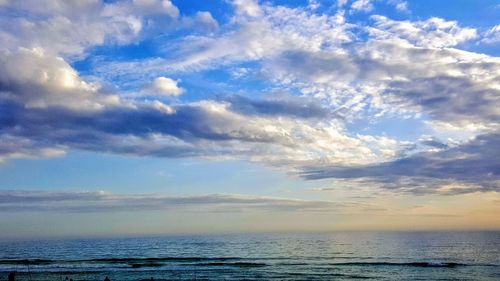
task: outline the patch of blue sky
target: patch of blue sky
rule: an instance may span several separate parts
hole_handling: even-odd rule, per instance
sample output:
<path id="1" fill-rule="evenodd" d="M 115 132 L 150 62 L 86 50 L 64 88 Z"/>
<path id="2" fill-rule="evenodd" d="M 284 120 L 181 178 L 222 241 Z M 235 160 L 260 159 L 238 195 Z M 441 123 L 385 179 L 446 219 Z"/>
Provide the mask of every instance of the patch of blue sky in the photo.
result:
<path id="1" fill-rule="evenodd" d="M 100 45 L 92 48 L 87 51 L 87 56 L 80 60 L 71 63 L 72 67 L 82 76 L 94 76 L 104 80 L 104 82 L 122 91 L 133 91 L 137 90 L 143 86 L 142 76 L 132 79 L 128 76 L 124 77 L 120 77 L 120 75 L 109 73 L 109 75 L 101 75 L 100 73 L 96 73 L 96 67 L 105 64 L 124 62 L 137 62 L 143 60 L 156 58 L 160 56 L 160 52 L 158 48 L 158 42 L 154 39 L 147 39 L 135 42 L 131 44 L 110 44 Z M 106 77 L 111 77 L 111 80 L 106 80 Z"/>
<path id="2" fill-rule="evenodd" d="M 402 118 L 399 116 L 394 116 L 390 117 L 384 117 L 371 120 L 359 119 L 345 125 L 348 131 L 354 134 L 358 133 L 365 135 L 382 135 L 389 136 L 400 141 L 413 141 L 423 135 L 430 134 L 432 133 L 431 129 L 419 118 Z"/>
<path id="3" fill-rule="evenodd" d="M 12 189 L 33 190 L 102 190 L 119 193 L 158 193 L 174 195 L 188 195 L 214 193 L 234 193 L 256 195 L 278 196 L 283 189 L 307 186 L 307 183 L 302 183 L 280 171 L 246 161 L 214 161 L 184 158 L 178 159 L 169 159 L 150 157 L 143 157 L 76 151 L 71 151 L 65 157 L 45 159 L 19 159 L 10 161 L 2 165 L 0 172 L 0 188 L 6 190 Z M 29 170 L 29 177 L 25 174 Z"/>
<path id="4" fill-rule="evenodd" d="M 185 89 L 185 93 L 178 98 L 185 102 L 191 102 L 203 99 L 212 99 L 220 95 L 226 95 L 234 92 L 234 86 L 230 82 L 231 77 L 229 73 L 222 69 L 213 69 L 209 70 L 191 73 L 182 73 L 174 77 L 179 78 L 179 86 Z"/>
<path id="5" fill-rule="evenodd" d="M 280 6 L 284 6 L 292 8 L 298 8 L 307 6 L 309 3 L 309 1 L 307 0 L 272 0 L 267 3 L 269 3 L 274 6 L 278 5 Z M 329 1 L 331 6 L 332 1 Z"/>
<path id="6" fill-rule="evenodd" d="M 114 61 L 131 61 L 157 57 L 160 55 L 157 42 L 151 39 L 147 39 L 129 44 L 105 44 L 96 46 L 87 50 L 87 54 L 84 58 L 75 61 L 71 63 L 72 67 L 80 73 L 80 75 L 94 75 L 94 67 L 101 62 Z"/>
<path id="7" fill-rule="evenodd" d="M 500 47 L 498 43 L 494 44 L 469 44 L 463 47 L 466 51 L 467 50 L 492 56 L 500 56 Z"/>
<path id="8" fill-rule="evenodd" d="M 411 0 L 408 1 L 412 14 L 413 19 L 419 19 L 423 20 L 432 17 L 439 17 L 448 20 L 456 20 L 461 25 L 479 28 L 493 26 L 499 23 L 500 17 L 500 4 L 498 0 L 442 0 L 438 1 L 432 0 Z"/>
<path id="9" fill-rule="evenodd" d="M 230 1 L 211 1 L 189 0 L 173 0 L 172 2 L 175 6 L 179 8 L 181 16 L 192 16 L 201 11 L 205 11 L 210 12 L 213 18 L 217 20 L 219 24 L 224 24 L 230 21 L 233 11 L 233 7 L 230 3 Z"/>
<path id="10" fill-rule="evenodd" d="M 478 0 L 474 1 L 466 0 L 444 0 L 440 1 L 428 0 L 409 0 L 409 5 L 411 12 L 411 20 L 425 20 L 432 17 L 438 17 L 443 19 L 456 21 L 462 27 L 469 27 L 477 29 L 478 33 L 484 33 L 489 29 L 500 23 L 500 2 L 496 0 Z M 471 39 L 455 47 L 461 49 L 486 54 L 492 56 L 496 56 L 500 55 L 500 49 L 497 44 L 485 44 Z"/>

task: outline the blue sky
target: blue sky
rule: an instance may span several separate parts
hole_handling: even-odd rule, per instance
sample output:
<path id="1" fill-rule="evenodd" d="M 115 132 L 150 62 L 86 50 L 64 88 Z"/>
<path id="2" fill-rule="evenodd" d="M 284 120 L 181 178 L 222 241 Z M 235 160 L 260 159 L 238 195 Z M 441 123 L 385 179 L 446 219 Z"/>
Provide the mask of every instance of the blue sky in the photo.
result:
<path id="1" fill-rule="evenodd" d="M 39 224 L 41 236 L 145 234 L 172 232 L 160 217 L 168 211 L 168 223 L 176 223 L 183 232 L 265 231 L 359 229 L 499 228 L 500 221 L 490 216 L 498 210 L 500 183 L 499 164 L 500 40 L 500 3 L 496 1 L 407 1 L 403 0 L 273 1 L 240 0 L 206 1 L 133 0 L 129 1 L 18 1 L 0 0 L 0 124 L 0 211 L 18 219 L 18 226 L 4 237 L 29 236 L 31 225 L 41 217 L 53 223 L 48 227 Z M 135 232 L 125 230 L 128 220 L 148 230 Z M 464 207 L 454 220 L 449 219 L 456 205 Z M 90 222 L 98 215 L 108 218 L 93 226 Z M 90 224 L 69 227 L 76 218 Z M 416 225 L 408 224 L 407 216 L 418 216 Z M 113 220 L 115 229 L 102 229 Z M 213 226 L 201 223 L 207 215 Z M 145 226 L 140 217 L 151 216 Z M 190 214 L 201 210 L 204 214 L 197 217 Z M 277 218 L 289 223 L 276 224 Z M 234 220 L 224 220 L 230 213 Z"/>

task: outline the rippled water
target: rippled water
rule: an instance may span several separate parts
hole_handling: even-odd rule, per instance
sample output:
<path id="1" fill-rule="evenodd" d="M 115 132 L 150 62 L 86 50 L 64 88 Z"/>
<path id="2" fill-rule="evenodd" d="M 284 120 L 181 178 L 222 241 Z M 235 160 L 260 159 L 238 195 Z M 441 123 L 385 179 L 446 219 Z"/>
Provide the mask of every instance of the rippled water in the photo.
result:
<path id="1" fill-rule="evenodd" d="M 154 237 L 144 238 L 0 242 L 0 280 L 6 280 L 8 271 L 17 271 L 17 280 L 62 280 L 67 276 L 75 280 L 104 280 L 106 275 L 112 280 L 148 280 L 152 277 L 156 280 L 348 280 L 364 279 L 385 280 L 500 280 L 500 232 L 337 232 L 312 234 L 256 234 Z"/>

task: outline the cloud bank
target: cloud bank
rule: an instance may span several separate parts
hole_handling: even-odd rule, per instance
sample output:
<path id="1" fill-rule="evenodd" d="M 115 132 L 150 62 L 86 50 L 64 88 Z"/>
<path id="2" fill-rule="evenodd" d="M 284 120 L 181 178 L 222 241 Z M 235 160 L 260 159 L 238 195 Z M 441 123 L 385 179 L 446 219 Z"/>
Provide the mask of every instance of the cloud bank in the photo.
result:
<path id="1" fill-rule="evenodd" d="M 264 197 L 230 194 L 217 194 L 194 196 L 185 196 L 145 195 L 135 194 L 129 195 L 112 193 L 101 191 L 84 191 L 76 192 L 66 191 L 60 192 L 15 190 L 2 190 L 0 194 L 0 212 L 37 212 L 41 211 L 48 212 L 76 212 L 80 213 L 91 212 L 141 211 L 187 208 L 191 210 L 225 212 L 231 212 L 245 210 L 281 212 L 279 211 L 298 211 L 331 212 L 348 205 L 329 201 L 319 201 Z"/>

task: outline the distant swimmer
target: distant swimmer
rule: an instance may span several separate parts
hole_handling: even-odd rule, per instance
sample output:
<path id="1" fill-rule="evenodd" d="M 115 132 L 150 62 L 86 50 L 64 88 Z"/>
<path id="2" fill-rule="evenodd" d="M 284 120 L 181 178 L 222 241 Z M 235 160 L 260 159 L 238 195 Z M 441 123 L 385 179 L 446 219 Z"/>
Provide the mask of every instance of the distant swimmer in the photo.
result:
<path id="1" fill-rule="evenodd" d="M 65 281 L 69 281 L 69 278 L 66 276 L 64 280 Z"/>
<path id="2" fill-rule="evenodd" d="M 15 281 L 15 272 L 10 272 L 8 276 L 8 281 Z"/>
<path id="3" fill-rule="evenodd" d="M 104 280 L 105 281 L 110 281 L 110 280 L 107 275 Z"/>

